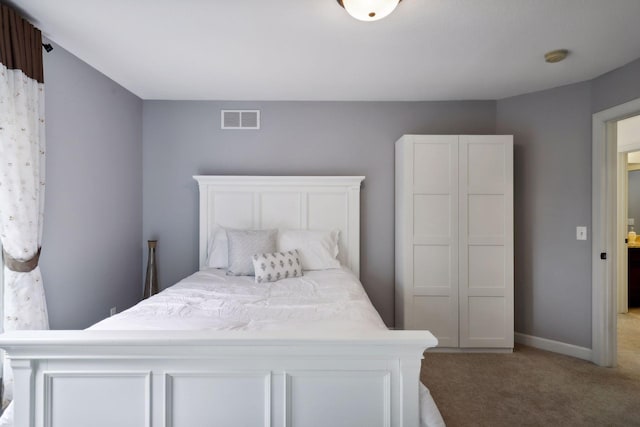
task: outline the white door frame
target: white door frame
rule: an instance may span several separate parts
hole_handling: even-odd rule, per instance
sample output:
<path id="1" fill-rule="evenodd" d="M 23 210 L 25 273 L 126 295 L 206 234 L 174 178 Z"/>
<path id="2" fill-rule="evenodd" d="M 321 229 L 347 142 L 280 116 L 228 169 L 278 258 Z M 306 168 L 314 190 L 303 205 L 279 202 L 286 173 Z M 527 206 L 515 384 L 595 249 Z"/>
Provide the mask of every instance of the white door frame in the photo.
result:
<path id="1" fill-rule="evenodd" d="M 616 241 L 617 205 L 617 177 L 616 173 L 618 157 L 616 142 L 616 122 L 620 120 L 640 113 L 640 98 L 600 112 L 593 114 L 592 129 L 592 328 L 592 362 L 602 366 L 615 366 L 617 355 L 617 253 Z M 601 260 L 601 252 L 606 254 L 607 260 Z"/>

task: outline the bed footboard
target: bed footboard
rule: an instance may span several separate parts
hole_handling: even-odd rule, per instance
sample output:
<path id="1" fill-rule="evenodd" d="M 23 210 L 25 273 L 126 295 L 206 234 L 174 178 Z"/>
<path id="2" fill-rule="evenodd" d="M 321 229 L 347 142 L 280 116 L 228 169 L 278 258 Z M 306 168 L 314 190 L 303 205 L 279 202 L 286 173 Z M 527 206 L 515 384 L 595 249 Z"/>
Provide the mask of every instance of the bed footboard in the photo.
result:
<path id="1" fill-rule="evenodd" d="M 204 331 L 17 331 L 0 335 L 0 346 L 6 350 L 14 371 L 14 427 L 155 426 L 178 427 L 209 426 L 346 426 L 370 426 L 417 427 L 419 423 L 419 372 L 423 351 L 438 344 L 432 334 L 425 331 L 382 331 L 365 333 L 318 334 L 299 332 L 282 332 L 272 333 Z"/>

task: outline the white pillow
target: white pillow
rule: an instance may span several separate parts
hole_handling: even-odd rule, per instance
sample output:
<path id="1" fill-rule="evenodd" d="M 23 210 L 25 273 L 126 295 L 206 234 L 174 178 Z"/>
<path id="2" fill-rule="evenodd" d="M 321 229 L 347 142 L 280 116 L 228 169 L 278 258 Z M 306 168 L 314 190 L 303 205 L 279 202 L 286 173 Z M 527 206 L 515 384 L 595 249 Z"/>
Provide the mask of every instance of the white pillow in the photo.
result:
<path id="1" fill-rule="evenodd" d="M 228 261 L 228 240 L 225 228 L 215 225 L 211 234 L 209 241 L 207 267 L 214 268 L 227 269 L 229 264 Z"/>
<path id="2" fill-rule="evenodd" d="M 340 267 L 340 262 L 336 259 L 339 252 L 338 246 L 339 234 L 339 230 L 322 231 L 308 230 L 282 230 L 279 232 L 278 243 L 279 250 L 285 252 L 297 249 L 301 259 L 303 270 L 315 270 L 334 269 Z"/>
<path id="3" fill-rule="evenodd" d="M 297 250 L 292 251 L 257 254 L 253 255 L 253 265 L 255 273 L 255 283 L 274 282 L 282 279 L 299 277 L 303 275 L 299 255 Z"/>
<path id="4" fill-rule="evenodd" d="M 271 253 L 275 252 L 277 244 L 277 230 L 234 230 L 228 229 L 226 232 L 228 240 L 228 257 L 229 265 L 226 274 L 232 276 L 254 276 L 253 255 L 258 254 Z"/>

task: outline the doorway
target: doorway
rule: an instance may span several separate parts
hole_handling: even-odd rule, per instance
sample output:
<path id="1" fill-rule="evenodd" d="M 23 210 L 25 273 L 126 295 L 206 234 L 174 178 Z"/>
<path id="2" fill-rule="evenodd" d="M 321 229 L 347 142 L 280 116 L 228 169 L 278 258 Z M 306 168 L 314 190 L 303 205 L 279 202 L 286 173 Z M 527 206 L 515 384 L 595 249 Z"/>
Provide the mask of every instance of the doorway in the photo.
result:
<path id="1" fill-rule="evenodd" d="M 625 232 L 621 228 L 619 199 L 617 191 L 619 176 L 618 162 L 620 161 L 617 144 L 617 123 L 622 120 L 640 114 L 640 98 L 593 115 L 592 174 L 592 336 L 592 362 L 602 366 L 615 366 L 617 359 L 617 323 L 618 307 L 617 294 L 620 256 L 623 249 L 619 246 L 619 234 Z M 631 151 L 640 150 L 640 140 L 638 140 L 622 151 Z"/>
<path id="2" fill-rule="evenodd" d="M 636 220 L 640 220 L 640 151 L 625 151 L 627 146 L 633 146 L 640 138 L 640 116 L 634 116 L 617 122 L 617 141 L 618 151 L 617 174 L 618 178 L 617 185 L 618 214 L 617 223 L 617 243 L 618 251 L 617 264 L 618 268 L 617 277 L 617 296 L 618 308 L 616 334 L 617 332 L 617 352 L 616 365 L 625 371 L 635 373 L 640 373 L 640 239 L 636 239 L 637 235 L 635 230 Z"/>
<path id="3" fill-rule="evenodd" d="M 617 280 L 617 292 L 618 314 L 623 314 L 628 312 L 630 308 L 640 308 L 640 250 L 640 239 L 637 235 L 636 228 L 636 221 L 640 221 L 640 151 L 632 151 L 630 152 L 619 152 L 617 168 L 618 179 L 617 184 L 618 216 L 617 232 L 617 243 L 619 256 L 617 260 L 618 271 Z M 622 125 L 632 123 L 638 128 L 636 138 L 640 141 L 640 115 L 618 122 L 618 146 L 620 151 L 621 144 L 625 141 Z"/>

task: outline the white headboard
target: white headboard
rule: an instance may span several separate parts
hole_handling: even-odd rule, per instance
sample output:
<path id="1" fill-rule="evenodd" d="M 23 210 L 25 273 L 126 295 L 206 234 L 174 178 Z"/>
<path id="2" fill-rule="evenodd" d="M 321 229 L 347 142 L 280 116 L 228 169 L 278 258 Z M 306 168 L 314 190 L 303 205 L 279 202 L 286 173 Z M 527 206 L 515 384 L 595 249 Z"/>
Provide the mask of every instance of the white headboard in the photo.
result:
<path id="1" fill-rule="evenodd" d="M 339 252 L 338 259 L 359 277 L 360 253 L 360 188 L 365 176 L 193 176 L 198 181 L 200 198 L 199 261 L 201 270 L 206 265 L 209 236 L 214 225 L 242 229 L 263 229 L 276 228 L 281 229 L 340 230 Z"/>

